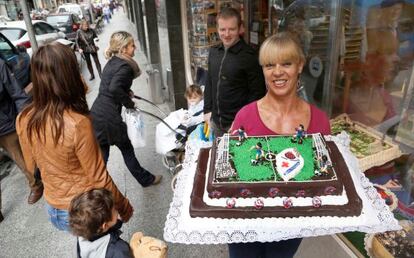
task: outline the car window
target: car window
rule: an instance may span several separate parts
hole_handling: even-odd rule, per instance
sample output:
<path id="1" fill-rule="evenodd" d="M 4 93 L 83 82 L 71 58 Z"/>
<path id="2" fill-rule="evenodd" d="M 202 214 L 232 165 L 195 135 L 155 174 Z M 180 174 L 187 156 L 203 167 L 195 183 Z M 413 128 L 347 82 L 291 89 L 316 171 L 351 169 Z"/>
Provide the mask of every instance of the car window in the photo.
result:
<path id="1" fill-rule="evenodd" d="M 7 60 L 15 55 L 15 52 L 13 48 L 7 40 L 1 35 L 0 36 L 0 50 L 1 56 L 5 58 Z"/>
<path id="2" fill-rule="evenodd" d="M 38 23 L 39 25 L 42 29 L 44 31 L 47 33 L 54 33 L 55 31 L 55 29 L 50 25 L 46 23 L 42 22 Z"/>
<path id="3" fill-rule="evenodd" d="M 26 32 L 25 30 L 14 28 L 0 28 L 0 32 L 3 33 L 4 36 L 11 41 L 14 41 L 20 39 Z"/>
<path id="4" fill-rule="evenodd" d="M 73 15 L 73 19 L 74 23 L 80 23 L 81 20 L 80 19 L 78 15 L 74 14 Z"/>
<path id="5" fill-rule="evenodd" d="M 33 24 L 34 30 L 36 35 L 42 35 L 47 33 L 40 25 L 40 23 L 35 23 L 37 24 Z"/>
<path id="6" fill-rule="evenodd" d="M 61 7 L 58 9 L 58 13 L 62 13 L 67 12 L 69 11 L 65 9 L 66 8 Z"/>
<path id="7" fill-rule="evenodd" d="M 63 24 L 66 24 L 68 22 L 70 15 L 58 15 L 54 16 L 48 16 L 46 19 L 47 22 L 52 25 L 55 26 Z"/>
<path id="8" fill-rule="evenodd" d="M 69 12 L 70 12 L 80 15 L 82 14 L 81 9 L 78 7 L 71 7 L 70 9 L 69 7 Z"/>

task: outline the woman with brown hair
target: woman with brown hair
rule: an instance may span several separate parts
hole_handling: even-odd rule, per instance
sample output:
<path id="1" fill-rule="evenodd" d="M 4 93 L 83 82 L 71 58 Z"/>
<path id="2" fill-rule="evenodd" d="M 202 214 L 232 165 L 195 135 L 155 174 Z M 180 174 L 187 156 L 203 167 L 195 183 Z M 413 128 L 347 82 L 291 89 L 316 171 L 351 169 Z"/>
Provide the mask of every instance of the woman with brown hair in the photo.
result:
<path id="1" fill-rule="evenodd" d="M 147 169 L 142 168 L 135 155 L 134 149 L 127 134 L 127 128 L 121 116 L 122 105 L 126 108 L 134 108 L 135 105 L 131 98 L 135 94 L 130 90 L 133 80 L 142 74 L 137 62 L 133 59 L 135 48 L 134 39 L 130 33 L 123 31 L 119 31 L 111 35 L 109 48 L 106 51 L 105 56 L 109 60 L 104 68 L 98 96 L 92 106 L 91 113 L 93 120 L 93 126 L 103 154 L 105 163 L 108 162 L 110 146 L 115 145 L 120 149 L 126 165 L 133 176 L 143 187 L 158 184 L 161 179 L 161 175 L 153 176 Z"/>
<path id="2" fill-rule="evenodd" d="M 80 25 L 80 29 L 77 31 L 76 38 L 76 43 L 78 50 L 84 57 L 86 61 L 87 65 L 89 71 L 91 76 L 89 80 L 94 80 L 95 76 L 94 75 L 91 59 L 91 54 L 93 58 L 100 78 L 101 76 L 101 65 L 99 61 L 98 54 L 97 55 L 98 48 L 95 44 L 94 40 L 97 36 L 94 30 L 89 27 L 89 22 L 83 19 Z"/>
<path id="3" fill-rule="evenodd" d="M 33 102 L 23 110 L 17 119 L 16 126 L 26 165 L 29 171 L 33 173 L 36 166 L 41 170 L 44 187 L 44 193 L 47 208 L 52 224 L 60 230 L 69 231 L 68 216 L 68 208 L 73 197 L 94 188 L 104 188 L 109 190 L 113 193 L 116 207 L 123 221 L 128 221 L 132 215 L 133 209 L 128 200 L 119 191 L 108 173 L 94 134 L 85 95 L 87 89 L 80 75 L 76 58 L 73 52 L 70 48 L 58 43 L 41 46 L 31 59 L 31 74 L 33 85 Z"/>

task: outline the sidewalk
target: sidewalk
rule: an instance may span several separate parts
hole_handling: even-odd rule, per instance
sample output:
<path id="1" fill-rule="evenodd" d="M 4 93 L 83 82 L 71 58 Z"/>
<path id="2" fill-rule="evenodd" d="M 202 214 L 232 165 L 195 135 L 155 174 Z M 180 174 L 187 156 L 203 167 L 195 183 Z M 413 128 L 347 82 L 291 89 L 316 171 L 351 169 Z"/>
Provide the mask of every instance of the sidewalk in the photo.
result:
<path id="1" fill-rule="evenodd" d="M 16 166 L 8 175 L 5 171 L 0 171 L 1 177 L 3 205 L 2 209 L 5 219 L 0 225 L 0 258 L 27 257 L 73 257 L 75 245 L 75 238 L 69 234 L 56 230 L 47 219 L 44 199 L 33 205 L 27 205 L 28 187 L 23 175 Z M 154 130 L 158 121 L 149 117 L 145 118 L 147 148 L 137 149 L 136 154 L 142 166 L 154 173 L 163 175 L 163 179 L 160 185 L 143 189 L 130 174 L 123 161 L 120 151 L 115 147 L 111 149 L 108 165 L 108 170 L 120 191 L 126 194 L 135 210 L 134 215 L 128 223 L 123 226 L 123 238 L 128 241 L 134 232 L 141 231 L 148 235 L 162 239 L 164 223 L 172 196 L 172 191 L 170 187 L 171 177 L 161 162 L 161 155 L 155 154 L 154 145 Z M 227 257 L 227 246 L 193 246 L 169 244 L 169 257 Z M 110 36 L 113 32 L 121 29 L 131 32 L 137 40 L 135 26 L 129 22 L 125 14 L 120 11 L 114 15 L 110 23 L 104 27 L 103 33 L 99 35 L 100 59 L 102 67 L 107 63 L 102 53 L 108 45 Z M 151 100 L 150 91 L 145 70 L 147 62 L 145 55 L 138 49 L 135 58 L 142 70 L 142 75 L 134 81 L 132 90 L 138 95 Z M 96 80 L 88 81 L 89 75 L 85 62 L 82 67 L 82 72 L 90 88 L 87 98 L 90 107 L 98 93 L 100 79 L 95 71 Z M 156 110 L 148 104 L 139 102 L 142 109 L 157 114 Z M 168 104 L 163 104 L 159 107 L 168 113 Z"/>

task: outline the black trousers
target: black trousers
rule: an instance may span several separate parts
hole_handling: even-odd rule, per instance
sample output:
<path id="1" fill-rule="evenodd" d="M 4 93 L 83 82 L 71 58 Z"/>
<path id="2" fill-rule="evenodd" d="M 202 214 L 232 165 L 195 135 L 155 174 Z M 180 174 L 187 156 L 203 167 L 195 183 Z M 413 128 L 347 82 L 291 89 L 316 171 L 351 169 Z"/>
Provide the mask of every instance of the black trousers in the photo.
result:
<path id="1" fill-rule="evenodd" d="M 141 166 L 135 155 L 134 149 L 130 141 L 124 143 L 120 144 L 115 144 L 120 150 L 124 159 L 126 165 L 130 172 L 133 176 L 138 182 L 140 184 L 144 187 L 150 186 L 156 177 L 143 168 Z M 101 151 L 102 151 L 105 164 L 107 163 L 109 156 L 110 144 L 106 144 L 104 145 L 100 145 Z"/>
<path id="2" fill-rule="evenodd" d="M 247 243 L 243 243 L 229 244 L 229 257 L 232 258 L 293 258 L 300 245 L 302 238 L 298 238 L 294 239 L 284 240 L 277 242 L 269 242 L 263 243 L 259 242 Z"/>
<path id="3" fill-rule="evenodd" d="M 92 77 L 93 76 L 94 76 L 93 68 L 92 66 L 91 57 L 90 58 L 91 54 L 93 58 L 97 69 L 98 71 L 99 76 L 101 76 L 101 65 L 99 61 L 99 59 L 97 53 L 87 53 L 83 52 L 87 65 L 89 71 Z"/>

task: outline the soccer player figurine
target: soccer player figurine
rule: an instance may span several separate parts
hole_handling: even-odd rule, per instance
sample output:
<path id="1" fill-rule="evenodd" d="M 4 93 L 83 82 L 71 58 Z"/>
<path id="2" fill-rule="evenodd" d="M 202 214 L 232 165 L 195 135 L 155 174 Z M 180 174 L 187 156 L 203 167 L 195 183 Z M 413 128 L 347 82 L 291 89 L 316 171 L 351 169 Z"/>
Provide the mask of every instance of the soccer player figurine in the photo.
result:
<path id="1" fill-rule="evenodd" d="M 232 134 L 238 133 L 238 137 L 239 139 L 238 143 L 235 144 L 238 146 L 240 146 L 245 139 L 246 139 L 247 135 L 245 131 L 244 132 L 244 127 L 242 126 L 238 129 L 233 131 Z"/>
<path id="2" fill-rule="evenodd" d="M 318 176 L 327 175 L 328 173 L 328 169 L 330 165 L 330 164 L 326 155 L 322 155 L 321 157 L 318 157 L 319 167 L 320 167 L 319 171 L 317 171 L 314 173 Z"/>
<path id="3" fill-rule="evenodd" d="M 304 127 L 301 123 L 299 126 L 300 127 L 295 128 L 296 132 L 296 134 L 292 137 L 291 142 L 295 143 L 298 142 L 300 144 L 304 143 L 303 142 L 303 138 L 304 138 L 306 133 L 304 129 Z"/>
<path id="4" fill-rule="evenodd" d="M 265 159 L 265 154 L 262 148 L 262 145 L 259 141 L 256 145 L 251 147 L 250 150 L 254 149 L 255 147 L 256 151 L 256 155 L 254 160 L 251 160 L 251 162 L 253 165 L 257 165 L 259 162 L 263 162 L 264 157 Z"/>

